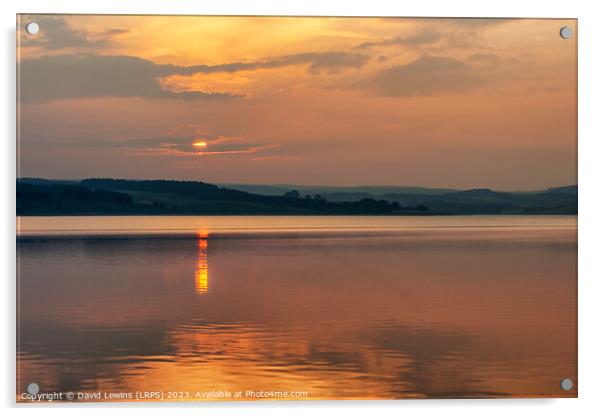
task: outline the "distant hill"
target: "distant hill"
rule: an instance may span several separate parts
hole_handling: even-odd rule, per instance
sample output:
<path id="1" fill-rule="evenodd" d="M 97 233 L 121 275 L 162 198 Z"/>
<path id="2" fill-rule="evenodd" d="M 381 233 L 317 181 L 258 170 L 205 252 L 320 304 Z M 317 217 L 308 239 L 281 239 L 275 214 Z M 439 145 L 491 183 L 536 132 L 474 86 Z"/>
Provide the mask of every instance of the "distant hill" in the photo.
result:
<path id="1" fill-rule="evenodd" d="M 401 203 L 423 204 L 429 207 L 433 212 L 459 214 L 557 214 L 577 215 L 577 186 L 573 187 L 563 187 L 564 191 L 552 191 L 548 190 L 536 192 L 499 192 L 484 188 L 453 192 L 431 197 L 416 195 L 385 195 L 384 198 L 389 201 L 397 201 Z M 551 188 L 555 190 L 562 188 Z"/>
<path id="2" fill-rule="evenodd" d="M 276 196 L 261 195 L 226 188 L 198 181 L 96 179 L 87 179 L 77 182 L 49 181 L 33 178 L 17 179 L 17 215 L 207 215 L 340 215 L 423 215 L 430 214 L 426 206 L 403 206 L 397 202 L 367 198 L 357 201 L 333 202 L 327 200 L 319 195 L 300 197 L 299 192 Z"/>
<path id="3" fill-rule="evenodd" d="M 577 195 L 578 191 L 578 189 L 577 185 L 572 185 L 568 186 L 564 186 L 560 187 L 550 188 L 546 190 L 547 193 L 560 194 L 566 194 Z"/>
<path id="4" fill-rule="evenodd" d="M 304 194 L 338 194 L 342 193 L 346 194 L 369 195 L 369 196 L 382 195 L 388 193 L 408 193 L 428 195 L 437 195 L 455 191 L 454 189 L 432 188 L 405 186 L 319 186 L 297 185 L 286 184 L 268 185 L 242 184 L 222 184 L 222 186 L 232 189 L 265 195 L 281 195 L 285 192 L 293 190 L 299 191 L 303 197 Z"/>
<path id="5" fill-rule="evenodd" d="M 465 190 L 433 189 L 414 187 L 289 187 L 285 185 L 239 185 L 240 188 L 255 189 L 257 193 L 198 181 L 105 179 L 101 178 L 69 181 L 34 178 L 22 178 L 17 180 L 17 214 L 22 215 L 73 215 L 77 214 L 96 215 L 110 214 L 165 215 L 226 215 L 230 214 L 259 215 L 451 215 L 474 214 L 577 214 L 577 186 L 566 186 L 531 192 L 499 192 L 485 188 Z"/>
<path id="6" fill-rule="evenodd" d="M 472 198 L 512 198 L 512 193 L 507 193 L 497 192 L 487 188 L 480 188 L 476 189 L 473 189 L 443 194 L 449 197 Z"/>
<path id="7" fill-rule="evenodd" d="M 34 185 L 55 185 L 59 184 L 68 185 L 76 185 L 80 183 L 80 180 L 61 180 L 37 178 L 20 178 L 16 181 L 19 183 L 26 183 Z"/>

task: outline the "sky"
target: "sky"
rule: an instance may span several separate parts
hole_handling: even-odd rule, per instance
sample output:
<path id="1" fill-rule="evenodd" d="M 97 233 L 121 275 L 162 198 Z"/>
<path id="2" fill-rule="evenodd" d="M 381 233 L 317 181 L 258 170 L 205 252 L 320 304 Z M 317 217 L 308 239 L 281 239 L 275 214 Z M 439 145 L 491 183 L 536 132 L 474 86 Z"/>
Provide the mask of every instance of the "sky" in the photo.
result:
<path id="1" fill-rule="evenodd" d="M 69 179 L 96 177 L 185 179 L 216 183 L 327 185 L 387 185 L 510 190 L 534 190 L 577 183 L 576 38 L 565 40 L 558 35 L 562 25 L 577 29 L 575 20 L 258 17 L 20 15 L 18 27 L 18 176 Z M 31 20 L 40 24 L 40 33 L 31 36 L 23 29 Z"/>

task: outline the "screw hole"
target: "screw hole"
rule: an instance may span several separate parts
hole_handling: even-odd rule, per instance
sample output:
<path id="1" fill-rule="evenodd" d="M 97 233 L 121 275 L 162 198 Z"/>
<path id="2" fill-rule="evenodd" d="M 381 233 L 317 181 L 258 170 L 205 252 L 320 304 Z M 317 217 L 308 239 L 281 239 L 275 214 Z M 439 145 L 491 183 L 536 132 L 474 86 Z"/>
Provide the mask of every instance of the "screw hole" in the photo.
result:
<path id="1" fill-rule="evenodd" d="M 560 386 L 563 390 L 568 391 L 572 390 L 573 388 L 573 383 L 572 379 L 568 378 L 566 378 L 561 380 Z"/>
<path id="2" fill-rule="evenodd" d="M 561 28 L 559 33 L 560 33 L 561 38 L 566 39 L 570 39 L 572 36 L 572 30 L 570 27 L 566 26 L 565 26 Z"/>
<path id="3" fill-rule="evenodd" d="M 36 383 L 31 383 L 29 384 L 28 384 L 26 389 L 28 393 L 34 395 L 38 393 L 40 389 L 38 384 Z"/>
<path id="4" fill-rule="evenodd" d="M 27 33 L 31 35 L 34 35 L 38 33 L 40 29 L 40 27 L 38 23 L 34 22 L 31 22 L 27 24 L 25 28 Z"/>

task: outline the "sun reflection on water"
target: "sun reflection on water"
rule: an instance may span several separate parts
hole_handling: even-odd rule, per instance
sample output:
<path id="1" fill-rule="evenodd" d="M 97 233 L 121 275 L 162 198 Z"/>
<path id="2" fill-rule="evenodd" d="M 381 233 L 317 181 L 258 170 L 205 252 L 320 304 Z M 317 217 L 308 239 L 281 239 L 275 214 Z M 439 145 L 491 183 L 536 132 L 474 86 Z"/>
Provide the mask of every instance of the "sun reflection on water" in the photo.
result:
<path id="1" fill-rule="evenodd" d="M 195 270 L 195 291 L 197 295 L 205 295 L 208 291 L 208 260 L 207 256 L 208 240 L 208 233 L 205 231 L 199 231 L 197 234 L 197 258 Z"/>

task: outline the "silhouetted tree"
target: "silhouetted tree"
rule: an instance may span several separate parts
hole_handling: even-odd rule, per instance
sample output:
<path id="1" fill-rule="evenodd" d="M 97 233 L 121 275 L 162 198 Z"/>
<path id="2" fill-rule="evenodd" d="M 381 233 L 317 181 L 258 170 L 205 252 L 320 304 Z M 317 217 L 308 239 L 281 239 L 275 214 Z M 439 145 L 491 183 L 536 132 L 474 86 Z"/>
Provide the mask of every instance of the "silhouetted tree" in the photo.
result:
<path id="1" fill-rule="evenodd" d="M 300 198 L 300 193 L 296 190 L 290 190 L 292 191 L 285 192 L 284 195 L 285 197 L 290 198 Z"/>

